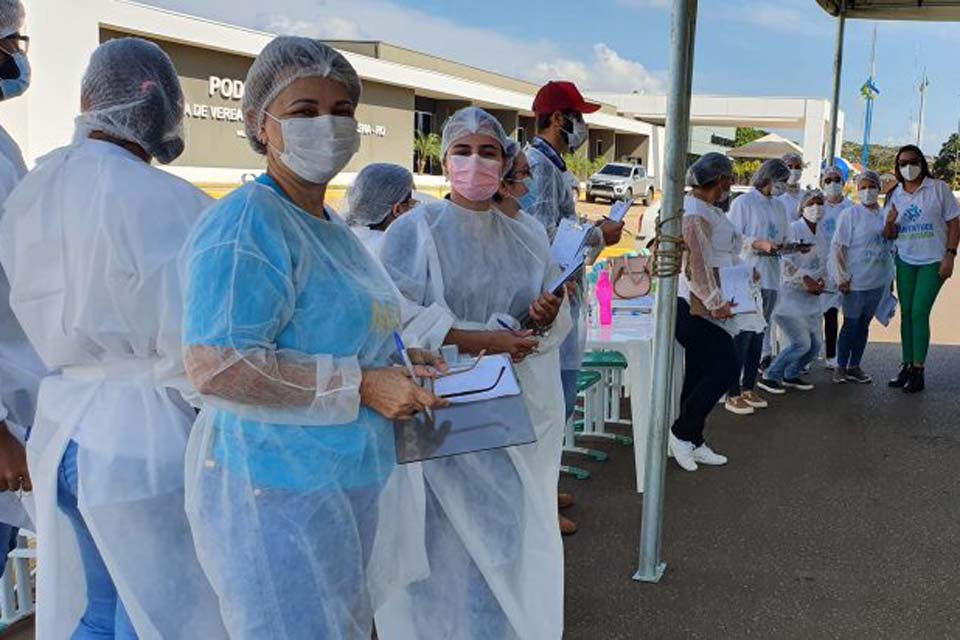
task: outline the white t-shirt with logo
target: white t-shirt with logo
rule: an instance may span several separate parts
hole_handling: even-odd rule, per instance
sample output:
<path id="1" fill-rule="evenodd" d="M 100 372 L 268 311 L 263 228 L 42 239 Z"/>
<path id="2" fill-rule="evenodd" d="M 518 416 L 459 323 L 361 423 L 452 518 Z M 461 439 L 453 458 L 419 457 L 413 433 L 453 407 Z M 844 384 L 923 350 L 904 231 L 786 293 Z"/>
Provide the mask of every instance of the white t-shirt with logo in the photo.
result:
<path id="1" fill-rule="evenodd" d="M 886 200 L 885 213 L 893 203 L 898 212 L 897 222 L 898 234 L 895 244 L 898 257 L 907 264 L 917 266 L 939 263 L 945 255 L 947 239 L 947 222 L 960 217 L 960 206 L 947 184 L 940 180 L 927 177 L 913 194 L 907 193 L 899 184 Z"/>
<path id="2" fill-rule="evenodd" d="M 845 247 L 845 261 L 846 269 L 850 276 L 850 288 L 854 291 L 865 291 L 889 286 L 894 276 L 890 242 L 883 235 L 886 214 L 880 210 L 873 211 L 859 204 L 846 210 L 841 214 L 833 240 L 835 246 Z"/>

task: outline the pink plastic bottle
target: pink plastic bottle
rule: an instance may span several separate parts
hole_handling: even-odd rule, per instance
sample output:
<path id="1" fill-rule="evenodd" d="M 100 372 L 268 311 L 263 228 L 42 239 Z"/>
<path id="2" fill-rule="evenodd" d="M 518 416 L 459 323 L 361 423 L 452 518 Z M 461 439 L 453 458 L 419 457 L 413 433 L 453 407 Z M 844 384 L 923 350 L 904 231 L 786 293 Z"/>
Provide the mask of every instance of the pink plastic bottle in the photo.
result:
<path id="1" fill-rule="evenodd" d="M 600 274 L 598 280 L 596 287 L 596 296 L 599 306 L 600 322 L 601 326 L 608 326 L 612 324 L 612 302 L 613 292 L 608 271 L 604 269 Z"/>

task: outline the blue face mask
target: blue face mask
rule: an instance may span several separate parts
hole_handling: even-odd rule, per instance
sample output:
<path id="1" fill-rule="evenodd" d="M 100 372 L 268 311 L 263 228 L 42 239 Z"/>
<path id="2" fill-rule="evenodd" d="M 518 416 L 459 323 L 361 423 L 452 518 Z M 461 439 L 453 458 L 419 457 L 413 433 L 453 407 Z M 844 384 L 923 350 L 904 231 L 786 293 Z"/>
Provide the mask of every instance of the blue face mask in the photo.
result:
<path id="1" fill-rule="evenodd" d="M 5 63 L 0 66 L 0 100 L 5 100 L 22 95 L 30 85 L 31 75 L 31 68 L 28 58 L 21 51 L 11 55 Z"/>
<path id="2" fill-rule="evenodd" d="M 527 177 L 522 181 L 528 192 L 517 200 L 522 208 L 525 212 L 531 213 L 538 200 L 538 194 L 536 193 L 535 184 L 532 177 Z"/>

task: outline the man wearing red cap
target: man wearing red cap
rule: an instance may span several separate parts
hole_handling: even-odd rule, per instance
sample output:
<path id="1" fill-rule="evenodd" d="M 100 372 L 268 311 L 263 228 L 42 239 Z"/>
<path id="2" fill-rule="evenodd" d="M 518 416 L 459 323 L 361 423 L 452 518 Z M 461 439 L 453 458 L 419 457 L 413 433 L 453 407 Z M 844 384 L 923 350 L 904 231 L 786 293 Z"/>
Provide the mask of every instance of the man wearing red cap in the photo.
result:
<path id="1" fill-rule="evenodd" d="M 550 81 L 538 91 L 532 106 L 537 120 L 537 135 L 525 150 L 530 165 L 531 179 L 528 183 L 530 193 L 522 202 L 525 211 L 539 220 L 546 230 L 551 242 L 562 219 L 578 220 L 573 192 L 564 179 L 568 171 L 561 154 L 575 151 L 587 141 L 589 133 L 582 115 L 600 110 L 600 104 L 587 102 L 573 83 L 564 81 Z M 567 420 L 572 414 L 575 406 L 577 373 L 582 361 L 582 348 L 579 338 L 579 320 L 580 294 L 579 287 L 576 295 L 571 295 L 571 310 L 574 320 L 574 328 L 561 348 L 561 371 Z M 624 224 L 605 220 L 598 224 L 588 243 L 595 254 L 606 245 L 618 244 Z M 560 516 L 561 531 L 568 535 L 576 531 L 576 523 Z M 572 496 L 561 494 L 558 501 L 561 508 L 573 504 Z"/>

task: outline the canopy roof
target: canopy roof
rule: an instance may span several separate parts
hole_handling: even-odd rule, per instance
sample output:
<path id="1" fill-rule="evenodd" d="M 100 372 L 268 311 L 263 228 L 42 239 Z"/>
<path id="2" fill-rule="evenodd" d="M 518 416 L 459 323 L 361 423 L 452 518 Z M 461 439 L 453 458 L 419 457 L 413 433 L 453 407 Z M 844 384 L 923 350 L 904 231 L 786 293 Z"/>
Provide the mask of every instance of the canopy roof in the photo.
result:
<path id="1" fill-rule="evenodd" d="M 960 0 L 846 0 L 846 17 L 854 19 L 889 20 L 960 21 Z M 842 0 L 817 0 L 818 4 L 832 16 L 838 16 Z"/>
<path id="2" fill-rule="evenodd" d="M 780 158 L 787 153 L 793 152 L 802 154 L 802 148 L 795 143 L 774 133 L 770 133 L 754 141 L 728 151 L 726 155 L 733 158 L 762 159 Z"/>

